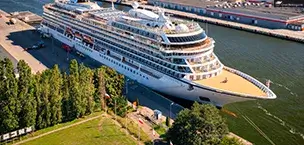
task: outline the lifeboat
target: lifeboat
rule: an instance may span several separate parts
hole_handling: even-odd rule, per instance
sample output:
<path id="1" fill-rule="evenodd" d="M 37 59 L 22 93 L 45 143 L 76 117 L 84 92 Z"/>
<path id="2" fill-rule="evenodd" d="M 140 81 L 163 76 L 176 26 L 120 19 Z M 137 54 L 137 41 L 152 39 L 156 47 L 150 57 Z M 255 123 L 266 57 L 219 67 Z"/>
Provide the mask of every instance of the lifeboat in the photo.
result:
<path id="1" fill-rule="evenodd" d="M 83 35 L 83 40 L 87 43 L 93 44 L 94 41 L 92 40 L 94 39 L 86 35 Z"/>
<path id="2" fill-rule="evenodd" d="M 79 39 L 82 39 L 82 35 L 78 32 L 75 32 L 75 37 Z"/>
<path id="3" fill-rule="evenodd" d="M 73 32 L 71 28 L 66 28 L 66 33 L 69 34 L 73 34 Z"/>

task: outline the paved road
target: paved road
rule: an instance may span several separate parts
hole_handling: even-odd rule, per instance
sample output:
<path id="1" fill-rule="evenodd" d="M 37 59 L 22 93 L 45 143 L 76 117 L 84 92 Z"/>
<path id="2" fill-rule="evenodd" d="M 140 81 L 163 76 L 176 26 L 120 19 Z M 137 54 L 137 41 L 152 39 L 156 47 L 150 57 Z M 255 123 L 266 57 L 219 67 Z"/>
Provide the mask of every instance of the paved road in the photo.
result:
<path id="1" fill-rule="evenodd" d="M 91 120 L 93 120 L 101 117 L 105 114 L 103 114 L 90 118 L 86 119 L 76 123 L 63 127 L 47 132 L 34 137 L 29 138 L 19 142 L 13 145 L 17 145 L 25 143 L 29 141 L 34 140 L 41 137 L 57 132 L 71 127 L 87 122 Z"/>
<path id="2" fill-rule="evenodd" d="M 13 63 L 16 68 L 17 60 L 10 55 L 0 44 L 0 60 L 4 59 L 5 58 L 9 58 Z"/>
<path id="3" fill-rule="evenodd" d="M 11 33 L 6 37 L 14 43 L 12 44 L 19 46 L 23 48 L 27 48 L 31 47 L 39 41 L 42 40 L 45 42 L 46 47 L 36 50 L 28 50 L 28 54 L 29 53 L 47 67 L 50 68 L 54 66 L 56 64 L 58 64 L 62 71 L 68 71 L 69 61 L 70 60 L 75 58 L 78 62 L 83 63 L 88 66 L 92 68 L 95 68 L 100 66 L 101 64 L 89 58 L 82 58 L 80 57 L 74 52 L 68 54 L 65 50 L 61 48 L 62 44 L 58 41 L 54 39 L 50 38 L 44 38 L 46 39 L 41 38 L 39 33 L 33 30 L 27 30 L 25 31 L 20 31 Z M 8 54 L 4 52 L 7 52 L 2 48 L 0 46 L 0 58 L 7 57 L 11 59 L 11 60 L 15 60 Z M 68 56 L 69 60 L 66 60 Z"/>
<path id="4" fill-rule="evenodd" d="M 170 116 L 169 114 L 170 110 L 170 104 L 173 103 L 173 105 L 171 105 L 171 119 L 172 117 L 174 119 L 178 113 L 180 111 L 184 108 L 183 107 L 179 105 L 157 93 L 147 88 L 142 85 L 130 80 L 131 81 L 128 81 L 126 86 L 128 87 L 127 96 L 128 100 L 132 102 L 136 101 L 137 97 L 140 105 L 145 106 L 154 110 L 156 109 L 161 111 L 164 116 Z"/>

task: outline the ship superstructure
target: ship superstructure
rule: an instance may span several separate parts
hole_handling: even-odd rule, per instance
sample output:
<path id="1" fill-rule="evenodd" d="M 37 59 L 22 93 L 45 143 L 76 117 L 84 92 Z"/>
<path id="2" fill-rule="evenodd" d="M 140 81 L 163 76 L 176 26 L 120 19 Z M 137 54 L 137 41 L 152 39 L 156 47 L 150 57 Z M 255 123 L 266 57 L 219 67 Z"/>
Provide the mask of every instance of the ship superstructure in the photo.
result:
<path id="1" fill-rule="evenodd" d="M 205 31 L 196 22 L 184 20 L 166 16 L 163 10 L 150 11 L 138 8 L 138 3 L 133 3 L 133 8 L 128 12 L 116 10 L 113 5 L 109 8 L 101 8 L 97 3 L 58 0 L 53 3 L 45 5 L 43 15 L 44 19 L 41 24 L 43 32 L 51 34 L 55 38 L 64 43 L 74 48 L 78 51 L 112 68 L 132 79 L 155 90 L 169 95 L 191 100 L 207 103 L 212 103 L 218 106 L 222 106 L 228 103 L 256 99 L 273 99 L 277 97 L 268 87 L 246 74 L 231 68 L 225 67 L 213 52 L 215 41 L 206 35 Z"/>

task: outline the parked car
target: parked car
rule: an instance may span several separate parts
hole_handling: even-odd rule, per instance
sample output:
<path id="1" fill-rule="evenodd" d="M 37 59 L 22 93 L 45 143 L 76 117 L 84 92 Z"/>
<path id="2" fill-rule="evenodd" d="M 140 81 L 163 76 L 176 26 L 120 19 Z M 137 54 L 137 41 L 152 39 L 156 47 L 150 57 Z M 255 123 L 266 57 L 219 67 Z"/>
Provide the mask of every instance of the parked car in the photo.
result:
<path id="1" fill-rule="evenodd" d="M 33 50 L 43 48 L 45 47 L 45 45 L 44 41 L 40 41 L 38 42 L 31 47 L 26 49 L 27 50 L 31 50 L 32 49 Z"/>
<path id="2" fill-rule="evenodd" d="M 41 37 L 44 38 L 50 38 L 51 36 L 51 34 L 47 33 L 43 33 L 42 31 Z"/>
<path id="3" fill-rule="evenodd" d="M 65 44 L 63 44 L 62 47 L 65 51 L 70 52 L 72 51 L 72 49 L 69 45 Z"/>
<path id="4" fill-rule="evenodd" d="M 82 53 L 78 51 L 76 51 L 76 54 L 81 57 L 84 58 L 85 58 L 85 55 Z"/>

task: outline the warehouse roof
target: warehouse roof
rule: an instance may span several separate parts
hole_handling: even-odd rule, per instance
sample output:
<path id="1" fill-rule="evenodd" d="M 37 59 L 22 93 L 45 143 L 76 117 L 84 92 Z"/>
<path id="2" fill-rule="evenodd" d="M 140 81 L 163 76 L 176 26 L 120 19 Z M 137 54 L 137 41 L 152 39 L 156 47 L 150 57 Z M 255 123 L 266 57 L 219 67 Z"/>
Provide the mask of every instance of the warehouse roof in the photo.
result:
<path id="1" fill-rule="evenodd" d="M 274 19 L 285 20 L 290 20 L 298 18 L 304 18 L 304 9 L 302 8 L 290 7 L 272 7 L 271 5 L 262 3 L 251 3 L 247 2 L 241 3 L 230 3 L 226 1 L 228 0 L 156 0 L 154 1 L 158 1 L 166 3 L 172 3 L 195 7 L 207 8 L 219 11 L 223 11 L 227 12 L 238 13 L 245 15 L 251 15 L 259 17 L 265 17 Z"/>
<path id="2" fill-rule="evenodd" d="M 197 7 L 206 8 L 208 6 L 214 6 L 216 5 L 225 3 L 227 1 L 221 0 L 155 0 L 158 1 L 166 3 L 171 3 L 183 5 L 188 6 Z"/>
<path id="3" fill-rule="evenodd" d="M 258 16 L 276 19 L 285 20 L 289 20 L 302 17 L 304 18 L 304 12 L 300 8 L 296 8 L 278 7 L 266 7 L 265 5 L 255 6 L 249 5 L 251 6 L 241 6 L 235 7 L 232 5 L 227 8 L 219 7 L 214 7 L 211 9 L 221 10 L 221 11 L 238 13 L 250 15 Z"/>

